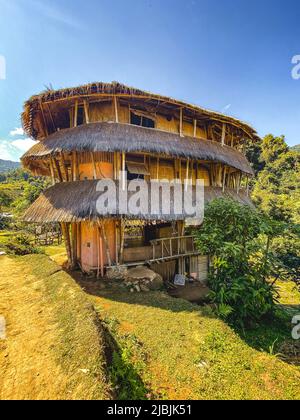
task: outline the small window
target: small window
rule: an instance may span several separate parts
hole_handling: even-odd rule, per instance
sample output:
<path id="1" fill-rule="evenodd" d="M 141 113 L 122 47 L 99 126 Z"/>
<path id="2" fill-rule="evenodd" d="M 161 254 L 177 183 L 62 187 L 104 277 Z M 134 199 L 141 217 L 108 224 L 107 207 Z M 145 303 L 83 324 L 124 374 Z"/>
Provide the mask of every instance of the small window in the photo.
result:
<path id="1" fill-rule="evenodd" d="M 84 123 L 84 108 L 82 107 L 78 107 L 77 123 L 77 126 L 85 124 Z"/>
<path id="2" fill-rule="evenodd" d="M 138 115 L 133 112 L 131 112 L 131 124 L 149 128 L 155 128 L 155 123 L 153 119 L 140 115 Z"/>

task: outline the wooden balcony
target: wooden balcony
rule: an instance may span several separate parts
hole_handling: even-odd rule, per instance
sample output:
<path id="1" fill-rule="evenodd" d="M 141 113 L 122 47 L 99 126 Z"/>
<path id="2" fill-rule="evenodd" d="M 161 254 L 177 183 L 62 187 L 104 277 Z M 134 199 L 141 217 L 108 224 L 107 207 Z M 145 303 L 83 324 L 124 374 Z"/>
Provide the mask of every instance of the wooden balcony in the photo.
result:
<path id="1" fill-rule="evenodd" d="M 195 240 L 195 236 L 189 235 L 191 236 L 181 236 L 165 238 L 157 239 L 150 241 L 152 248 L 152 258 L 146 262 L 150 263 L 148 264 L 158 263 L 182 257 L 200 255 L 196 248 Z"/>

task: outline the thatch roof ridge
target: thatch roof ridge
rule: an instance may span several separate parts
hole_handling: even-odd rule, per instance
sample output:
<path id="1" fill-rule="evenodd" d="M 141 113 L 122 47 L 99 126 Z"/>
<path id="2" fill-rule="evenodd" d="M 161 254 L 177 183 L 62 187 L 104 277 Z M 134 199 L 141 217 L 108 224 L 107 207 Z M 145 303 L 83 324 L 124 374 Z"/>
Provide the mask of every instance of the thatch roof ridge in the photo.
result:
<path id="1" fill-rule="evenodd" d="M 97 152 L 139 152 L 159 154 L 169 157 L 187 158 L 201 160 L 214 161 L 222 163 L 247 173 L 253 176 L 253 171 L 249 163 L 244 155 L 238 151 L 226 145 L 223 146 L 219 143 L 204 139 L 196 139 L 192 137 L 182 137 L 175 133 L 149 128 L 142 127 L 126 124 L 102 122 L 83 125 L 75 128 L 66 129 L 53 133 L 45 140 L 36 144 L 24 154 L 21 159 L 25 167 L 30 167 L 32 159 L 42 159 L 50 155 L 62 152 L 69 152 L 73 151 L 82 152 L 88 151 Z"/>
<path id="2" fill-rule="evenodd" d="M 125 217 L 124 215 L 116 214 L 108 214 L 100 216 L 97 210 L 96 202 L 100 194 L 97 190 L 98 179 L 81 181 L 58 183 L 43 192 L 33 204 L 28 208 L 23 217 L 23 221 L 36 223 L 67 222 L 95 221 L 101 218 L 116 218 Z M 225 189 L 224 194 L 221 187 L 205 187 L 205 201 L 206 203 L 216 198 L 226 197 L 236 200 L 242 204 L 254 206 L 251 200 L 243 190 L 238 193 L 231 189 Z M 183 220 L 188 217 L 184 214 L 178 216 L 173 213 L 166 215 L 161 213 L 153 215 L 149 214 L 130 216 L 126 214 L 126 218 L 135 220 L 160 221 L 166 221 Z M 173 206 L 173 198 L 171 193 L 171 206 Z"/>
<path id="3" fill-rule="evenodd" d="M 232 116 L 225 115 L 217 111 L 210 110 L 203 107 L 167 96 L 128 86 L 118 82 L 104 83 L 106 82 L 95 82 L 75 87 L 65 88 L 54 90 L 52 89 L 48 89 L 38 94 L 32 96 L 25 102 L 22 117 L 23 125 L 28 135 L 32 136 L 32 112 L 35 107 L 39 106 L 40 103 L 47 103 L 74 98 L 82 96 L 83 98 L 92 97 L 98 94 L 112 95 L 116 95 L 120 96 L 129 95 L 133 97 L 145 97 L 163 102 L 167 102 L 176 106 L 190 109 L 198 113 L 205 114 L 209 118 L 233 124 L 238 126 L 242 129 L 251 137 L 258 138 L 258 135 L 256 131 L 250 124 Z"/>

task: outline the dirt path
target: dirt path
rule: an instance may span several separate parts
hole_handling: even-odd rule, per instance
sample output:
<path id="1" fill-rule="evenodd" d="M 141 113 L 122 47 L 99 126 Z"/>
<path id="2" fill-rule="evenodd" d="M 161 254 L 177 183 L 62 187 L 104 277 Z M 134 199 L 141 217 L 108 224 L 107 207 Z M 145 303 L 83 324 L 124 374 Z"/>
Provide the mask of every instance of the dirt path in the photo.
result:
<path id="1" fill-rule="evenodd" d="M 100 382 L 102 371 L 97 365 L 99 361 L 96 356 L 94 362 L 96 366 L 88 363 L 87 346 L 99 346 L 99 339 L 97 329 L 92 320 L 89 320 L 90 308 L 84 309 L 85 297 L 77 286 L 68 283 L 69 277 L 62 271 L 55 272 L 56 266 L 48 268 L 47 264 L 54 264 L 45 256 L 33 256 L 32 260 L 20 258 L 16 259 L 5 256 L 0 256 L 0 315 L 4 316 L 6 321 L 6 340 L 0 340 L 0 399 L 88 399 L 105 395 L 105 386 Z M 88 372 L 93 369 L 99 370 L 99 385 L 95 380 L 95 376 Z M 75 302 L 79 301 L 83 310 L 78 309 Z M 81 341 L 75 338 L 81 334 Z M 94 348 L 95 355 L 100 348 Z M 83 303 L 79 300 L 83 295 Z M 81 324 L 84 331 L 79 330 Z M 73 339 L 72 332 L 76 335 Z"/>
<path id="2" fill-rule="evenodd" d="M 12 259 L 2 255 L 0 259 L 0 314 L 6 318 L 6 331 L 7 339 L 0 342 L 0 399 L 55 398 L 59 392 L 65 392 L 65 380 L 60 380 L 58 384 L 57 378 L 62 377 L 61 370 L 48 350 L 55 341 L 55 324 L 52 320 L 51 312 L 47 306 L 43 304 L 43 297 L 41 291 L 41 282 L 29 273 L 28 267 L 24 264 L 17 263 Z"/>

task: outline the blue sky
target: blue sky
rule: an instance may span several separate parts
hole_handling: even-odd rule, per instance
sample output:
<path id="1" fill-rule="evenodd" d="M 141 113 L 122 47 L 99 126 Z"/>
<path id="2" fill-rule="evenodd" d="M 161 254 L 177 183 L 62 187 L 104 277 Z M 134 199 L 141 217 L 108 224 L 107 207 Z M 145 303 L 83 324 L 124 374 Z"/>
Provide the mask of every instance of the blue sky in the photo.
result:
<path id="1" fill-rule="evenodd" d="M 119 81 L 133 86 L 185 100 L 211 109 L 228 113 L 252 124 L 262 136 L 270 132 L 276 135 L 285 134 L 289 145 L 300 143 L 300 80 L 295 80 L 291 77 L 292 57 L 300 52 L 300 1 L 293 0 L 104 0 L 0 0 L 0 56 L 4 56 L 6 61 L 6 80 L 0 80 L 0 158 L 17 160 L 32 143 L 21 131 L 20 115 L 24 101 L 33 94 L 41 91 L 51 83 L 55 89 L 95 81 Z"/>

